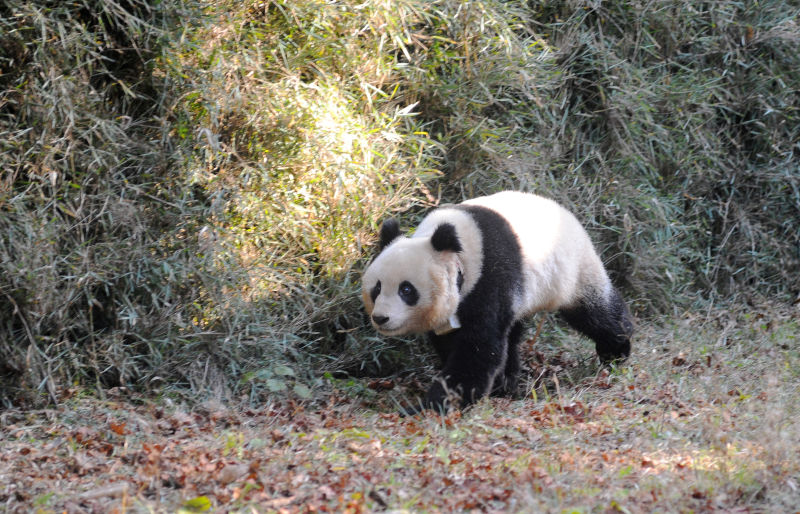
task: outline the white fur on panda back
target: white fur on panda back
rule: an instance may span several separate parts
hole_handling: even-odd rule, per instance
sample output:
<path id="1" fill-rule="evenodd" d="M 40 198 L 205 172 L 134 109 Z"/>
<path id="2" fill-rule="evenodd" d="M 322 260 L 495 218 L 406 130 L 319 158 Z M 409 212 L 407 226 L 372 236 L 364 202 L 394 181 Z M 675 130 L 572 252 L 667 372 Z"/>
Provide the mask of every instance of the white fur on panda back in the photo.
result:
<path id="1" fill-rule="evenodd" d="M 517 235 L 521 247 L 524 286 L 520 295 L 515 298 L 514 312 L 518 318 L 542 310 L 554 310 L 573 306 L 583 297 L 592 293 L 607 297 L 611 287 L 607 274 L 585 230 L 572 214 L 554 201 L 528 193 L 508 191 L 466 201 L 465 204 L 482 206 L 497 212 L 506 219 Z"/>

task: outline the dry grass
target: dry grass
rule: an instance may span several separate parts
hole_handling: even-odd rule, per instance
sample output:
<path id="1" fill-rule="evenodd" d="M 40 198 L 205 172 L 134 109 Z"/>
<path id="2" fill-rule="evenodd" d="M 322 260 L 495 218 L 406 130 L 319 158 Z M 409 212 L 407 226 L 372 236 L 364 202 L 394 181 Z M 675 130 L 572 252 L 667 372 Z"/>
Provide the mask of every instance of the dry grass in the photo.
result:
<path id="1" fill-rule="evenodd" d="M 420 346 L 384 342 L 365 329 L 358 297 L 358 272 L 369 253 L 377 224 L 388 213 L 404 212 L 409 225 L 429 206 L 503 188 L 531 190 L 557 198 L 584 219 L 636 313 L 643 317 L 709 304 L 733 306 L 765 300 L 791 303 L 800 291 L 798 138 L 798 7 L 790 1 L 697 3 L 662 0 L 634 6 L 626 3 L 403 1 L 399 2 L 92 0 L 65 3 L 8 1 L 0 9 L 0 381 L 3 405 L 53 403 L 71 386 L 152 388 L 201 398 L 246 396 L 257 404 L 275 392 L 307 397 L 324 371 L 384 375 L 425 366 L 426 353 Z"/>
<path id="2" fill-rule="evenodd" d="M 26 511 L 32 505 L 47 511 L 87 509 L 173 512 L 191 500 L 227 512 L 410 510 L 415 512 L 481 510 L 555 512 L 679 512 L 698 511 L 789 512 L 796 508 L 799 469 L 800 430 L 794 422 L 800 409 L 797 371 L 800 367 L 798 312 L 767 306 L 755 311 L 712 310 L 673 318 L 659 318 L 643 331 L 629 363 L 610 372 L 581 363 L 577 356 L 591 353 L 584 341 L 562 337 L 562 355 L 539 361 L 535 354 L 527 355 L 544 379 L 524 399 L 485 399 L 463 414 L 398 418 L 388 392 L 356 388 L 358 384 L 330 378 L 330 393 L 314 402 L 294 402 L 275 398 L 256 410 L 211 402 L 188 409 L 135 396 L 142 402 L 135 406 L 114 395 L 104 402 L 73 397 L 61 408 L 35 412 L 11 411 L 0 417 L 4 465 L 0 471 L 0 502 L 9 512 Z M 552 344 L 548 329 L 540 343 Z"/>

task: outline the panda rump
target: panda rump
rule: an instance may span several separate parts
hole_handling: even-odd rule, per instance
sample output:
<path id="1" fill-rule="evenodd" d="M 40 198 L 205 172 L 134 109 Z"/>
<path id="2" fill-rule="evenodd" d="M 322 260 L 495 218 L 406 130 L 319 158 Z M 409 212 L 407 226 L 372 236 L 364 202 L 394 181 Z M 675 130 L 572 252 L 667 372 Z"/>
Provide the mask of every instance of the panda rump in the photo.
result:
<path id="1" fill-rule="evenodd" d="M 385 220 L 380 233 L 380 252 L 363 273 L 362 296 L 373 326 L 382 334 L 391 336 L 426 332 L 442 362 L 442 371 L 422 402 L 422 408 L 447 409 L 452 402 L 463 408 L 489 393 L 507 396 L 515 391 L 520 367 L 518 348 L 526 318 L 539 311 L 558 311 L 569 324 L 593 340 L 600 360 L 605 363 L 627 358 L 633 326 L 626 304 L 612 283 L 585 230 L 572 214 L 554 201 L 532 194 L 508 191 L 438 208 L 428 214 L 410 237 L 403 236 L 395 219 Z"/>

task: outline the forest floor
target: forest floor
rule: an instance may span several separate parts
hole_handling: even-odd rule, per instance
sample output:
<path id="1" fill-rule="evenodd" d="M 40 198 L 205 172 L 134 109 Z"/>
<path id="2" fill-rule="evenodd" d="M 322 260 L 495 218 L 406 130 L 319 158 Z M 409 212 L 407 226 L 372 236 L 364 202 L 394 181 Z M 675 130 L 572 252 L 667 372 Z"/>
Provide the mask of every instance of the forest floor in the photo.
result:
<path id="1" fill-rule="evenodd" d="M 119 389 L 107 391 L 103 400 L 75 392 L 51 410 L 0 412 L 0 508 L 10 512 L 362 512 L 369 511 L 638 512 L 659 511 L 794 512 L 800 504 L 800 380 L 799 311 L 784 308 L 735 313 L 724 311 L 639 327 L 636 350 L 626 365 L 610 370 L 595 365 L 586 342 L 553 351 L 543 343 L 525 349 L 527 395 L 516 400 L 489 398 L 464 412 L 403 418 L 396 414 L 398 402 L 418 394 L 428 378 L 414 376 L 395 379 L 328 379 L 329 390 L 306 402 L 270 398 L 256 408 L 211 402 L 189 406 L 164 397 L 144 397 Z"/>

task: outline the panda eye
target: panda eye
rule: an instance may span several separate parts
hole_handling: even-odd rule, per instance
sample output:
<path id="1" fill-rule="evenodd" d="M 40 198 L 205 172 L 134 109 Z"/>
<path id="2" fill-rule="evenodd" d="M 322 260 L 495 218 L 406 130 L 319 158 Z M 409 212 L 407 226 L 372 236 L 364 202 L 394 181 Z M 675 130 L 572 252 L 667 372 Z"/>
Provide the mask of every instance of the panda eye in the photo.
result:
<path id="1" fill-rule="evenodd" d="M 398 290 L 398 294 L 401 298 L 407 305 L 412 306 L 416 304 L 419 299 L 419 294 L 416 288 L 408 281 L 403 281 L 399 286 Z"/>
<path id="2" fill-rule="evenodd" d="M 379 280 L 374 287 L 372 289 L 370 293 L 371 298 L 373 302 L 373 304 L 381 291 L 381 283 Z"/>

